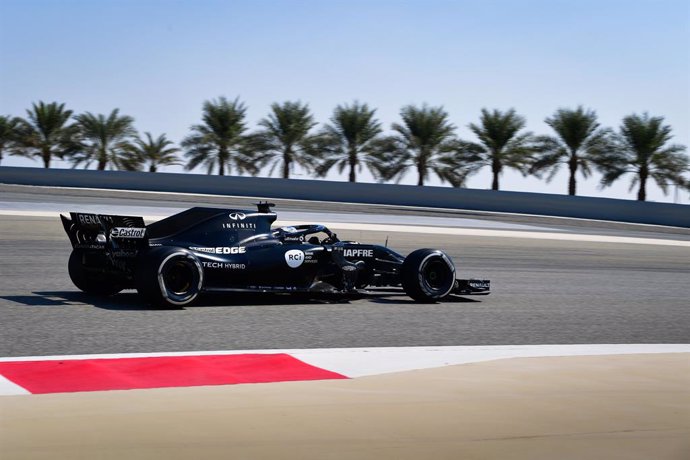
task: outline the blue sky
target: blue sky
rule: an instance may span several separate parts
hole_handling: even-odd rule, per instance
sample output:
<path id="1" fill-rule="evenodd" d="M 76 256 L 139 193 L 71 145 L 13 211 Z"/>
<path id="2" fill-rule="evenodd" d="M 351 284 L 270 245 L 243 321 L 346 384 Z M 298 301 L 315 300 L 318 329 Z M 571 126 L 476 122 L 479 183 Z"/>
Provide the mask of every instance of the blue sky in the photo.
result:
<path id="1" fill-rule="evenodd" d="M 135 118 L 137 129 L 180 141 L 200 118 L 202 101 L 220 96 L 239 97 L 249 106 L 248 121 L 251 127 L 268 113 L 271 102 L 299 99 L 309 104 L 319 122 L 327 121 L 335 105 L 357 99 L 374 107 L 385 127 L 398 120 L 399 107 L 408 104 L 444 105 L 461 138 L 472 138 L 466 124 L 477 121 L 481 107 L 505 109 L 513 107 L 528 119 L 528 128 L 537 133 L 550 133 L 543 120 L 559 107 L 576 107 L 579 103 L 596 110 L 603 125 L 617 127 L 622 117 L 633 112 L 664 116 L 674 130 L 675 142 L 690 145 L 690 2 L 667 0 L 536 0 L 416 1 L 368 0 L 327 1 L 93 0 L 0 0 L 0 113 L 23 116 L 33 101 L 60 101 L 76 112 L 109 113 L 114 107 Z M 507 190 L 565 193 L 567 180 L 563 172 L 550 184 L 510 172 L 505 174 L 500 188 Z M 579 179 L 580 195 L 634 198 L 626 180 L 600 192 L 597 175 L 587 180 Z M 485 189 L 490 187 L 490 173 L 484 170 L 468 182 L 468 187 Z M 673 201 L 674 196 L 664 197 L 656 187 L 649 189 L 650 200 Z M 2 165 L 37 165 L 41 163 L 8 157 Z M 411 172 L 403 183 L 415 183 L 415 175 Z M 690 196 L 682 192 L 680 202 L 688 203 Z"/>

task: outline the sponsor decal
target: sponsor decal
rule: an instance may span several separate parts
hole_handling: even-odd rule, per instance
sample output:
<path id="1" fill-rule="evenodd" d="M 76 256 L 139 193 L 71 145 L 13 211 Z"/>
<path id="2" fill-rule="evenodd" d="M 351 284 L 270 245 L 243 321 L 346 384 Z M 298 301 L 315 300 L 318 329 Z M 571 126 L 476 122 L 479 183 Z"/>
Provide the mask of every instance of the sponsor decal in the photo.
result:
<path id="1" fill-rule="evenodd" d="M 282 227 L 282 230 L 287 233 L 296 233 L 297 231 L 296 227 L 288 226 L 286 227 Z"/>
<path id="2" fill-rule="evenodd" d="M 193 251 L 198 252 L 213 254 L 242 254 L 246 252 L 246 247 L 240 247 L 190 247 L 189 249 Z"/>
<path id="3" fill-rule="evenodd" d="M 229 218 L 232 220 L 243 220 L 247 217 L 246 216 L 244 213 L 239 212 L 229 213 Z"/>
<path id="4" fill-rule="evenodd" d="M 490 287 L 490 283 L 482 280 L 469 280 L 468 284 L 469 284 L 470 287 L 480 289 L 486 289 Z"/>
<path id="5" fill-rule="evenodd" d="M 77 214 L 80 223 L 84 225 L 99 225 L 102 223 L 101 222 L 98 216 L 94 214 Z"/>
<path id="6" fill-rule="evenodd" d="M 228 223 L 224 223 L 222 226 L 223 229 L 250 229 L 255 230 L 256 228 L 256 223 L 250 222 L 230 222 Z"/>
<path id="7" fill-rule="evenodd" d="M 285 242 L 303 242 L 304 240 L 304 235 L 296 236 L 290 235 L 292 236 L 285 236 L 284 239 Z"/>
<path id="8" fill-rule="evenodd" d="M 221 269 L 238 270 L 242 270 L 246 269 L 246 264 L 231 263 L 219 262 L 210 262 L 202 261 L 203 268 Z"/>
<path id="9" fill-rule="evenodd" d="M 116 227 L 111 230 L 110 234 L 111 238 L 130 238 L 139 239 L 144 238 L 145 234 L 145 228 L 127 227 Z"/>
<path id="10" fill-rule="evenodd" d="M 305 254 L 305 258 L 304 263 L 307 264 L 315 264 L 319 262 L 318 258 L 315 257 L 314 254 L 308 252 L 306 253 Z"/>
<path id="11" fill-rule="evenodd" d="M 104 244 L 84 243 L 81 243 L 74 245 L 75 250 L 76 249 L 96 249 L 100 250 L 104 249 Z"/>
<path id="12" fill-rule="evenodd" d="M 136 256 L 137 255 L 137 251 L 120 250 L 116 250 L 111 252 L 111 255 L 114 257 L 127 258 L 131 258 Z"/>
<path id="13" fill-rule="evenodd" d="M 294 249 L 296 250 L 290 250 L 285 253 L 284 257 L 287 264 L 290 268 L 296 268 L 300 267 L 303 263 L 305 259 L 305 254 L 303 251 Z"/>
<path id="14" fill-rule="evenodd" d="M 344 249 L 344 257 L 361 258 L 370 258 L 374 257 L 374 249 Z"/>

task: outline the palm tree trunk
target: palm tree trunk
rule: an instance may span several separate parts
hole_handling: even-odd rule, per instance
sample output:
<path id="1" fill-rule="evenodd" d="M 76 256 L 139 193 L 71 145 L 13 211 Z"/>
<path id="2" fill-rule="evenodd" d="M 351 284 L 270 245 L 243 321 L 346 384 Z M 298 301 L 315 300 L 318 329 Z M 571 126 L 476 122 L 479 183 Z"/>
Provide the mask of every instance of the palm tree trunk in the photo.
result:
<path id="1" fill-rule="evenodd" d="M 571 156 L 569 163 L 570 176 L 569 179 L 569 195 L 576 195 L 576 174 L 578 165 L 577 162 L 577 157 Z"/>
<path id="2" fill-rule="evenodd" d="M 229 153 L 226 146 L 220 143 L 218 155 L 218 159 L 219 175 L 224 176 L 225 174 L 225 164 L 229 157 Z"/>
<path id="3" fill-rule="evenodd" d="M 349 175 L 349 182 L 356 182 L 356 153 L 352 150 L 351 149 L 349 156 L 349 164 L 350 168 Z"/>
<path id="4" fill-rule="evenodd" d="M 646 201 L 646 186 L 647 176 L 646 172 L 641 172 L 639 178 L 640 179 L 640 183 L 638 193 L 638 201 Z"/>
<path id="5" fill-rule="evenodd" d="M 157 172 L 157 169 L 155 164 L 151 164 L 149 170 L 149 172 Z"/>
<path id="6" fill-rule="evenodd" d="M 97 169 L 101 171 L 104 170 L 107 164 L 107 156 L 106 152 L 104 148 L 99 149 L 98 162 L 98 167 Z"/>
<path id="7" fill-rule="evenodd" d="M 497 159 L 497 155 L 494 155 L 494 157 L 492 161 L 492 169 L 493 177 L 492 186 L 492 190 L 499 190 L 499 177 L 501 169 L 501 165 L 499 160 Z"/>
<path id="8" fill-rule="evenodd" d="M 424 153 L 420 153 L 421 158 L 417 162 L 418 176 L 419 174 L 417 186 L 423 186 L 424 184 L 424 179 L 426 168 L 426 163 L 423 157 Z"/>
<path id="9" fill-rule="evenodd" d="M 44 167 L 46 168 L 50 168 L 51 154 L 50 150 L 44 149 L 42 152 L 42 158 L 44 163 Z"/>
<path id="10" fill-rule="evenodd" d="M 289 178 L 289 170 L 291 158 L 291 153 L 289 149 L 286 149 L 283 153 L 283 164 L 282 177 L 286 179 Z"/>
<path id="11" fill-rule="evenodd" d="M 497 172 L 493 172 L 492 190 L 499 190 L 499 173 Z"/>
<path id="12" fill-rule="evenodd" d="M 569 189 L 568 193 L 572 196 L 576 195 L 576 183 L 575 172 L 571 171 L 569 181 Z"/>

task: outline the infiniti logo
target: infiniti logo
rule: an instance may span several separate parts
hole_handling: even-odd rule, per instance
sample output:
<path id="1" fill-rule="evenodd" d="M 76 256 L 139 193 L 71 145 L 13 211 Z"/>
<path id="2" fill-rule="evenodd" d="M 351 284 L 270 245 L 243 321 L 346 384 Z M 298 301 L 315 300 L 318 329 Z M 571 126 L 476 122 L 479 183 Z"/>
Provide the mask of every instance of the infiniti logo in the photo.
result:
<path id="1" fill-rule="evenodd" d="M 229 214 L 229 218 L 233 220 L 244 220 L 246 216 L 244 213 L 238 212 L 236 213 L 231 213 Z"/>

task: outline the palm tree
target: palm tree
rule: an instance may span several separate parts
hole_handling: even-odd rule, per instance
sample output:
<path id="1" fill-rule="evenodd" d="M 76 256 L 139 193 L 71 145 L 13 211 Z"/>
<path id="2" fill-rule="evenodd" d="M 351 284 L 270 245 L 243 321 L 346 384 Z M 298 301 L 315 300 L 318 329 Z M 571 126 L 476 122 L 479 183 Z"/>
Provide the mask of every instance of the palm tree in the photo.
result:
<path id="1" fill-rule="evenodd" d="M 245 150 L 246 136 L 242 135 L 246 129 L 245 120 L 247 107 L 237 98 L 233 101 L 228 101 L 224 96 L 218 99 L 204 102 L 202 110 L 202 124 L 194 125 L 191 128 L 192 133 L 181 142 L 181 146 L 185 149 L 185 155 L 189 160 L 186 166 L 187 171 L 202 165 L 206 166 L 208 174 L 212 173 L 217 165 L 219 175 L 225 175 L 226 167 L 231 173 L 233 165 L 239 173 L 247 171 L 254 173 L 258 170 L 252 158 Z"/>
<path id="2" fill-rule="evenodd" d="M 514 108 L 504 112 L 497 110 L 490 111 L 482 108 L 479 125 L 472 123 L 467 126 L 479 138 L 479 143 L 463 142 L 458 143 L 458 154 L 456 160 L 461 168 L 467 168 L 467 176 L 486 166 L 490 166 L 493 175 L 492 190 L 499 190 L 499 178 L 505 167 L 515 168 L 525 175 L 532 160 L 532 155 L 538 149 L 534 144 L 534 136 L 529 132 L 520 132 L 525 126 L 525 118 L 515 113 Z"/>
<path id="3" fill-rule="evenodd" d="M 95 115 L 89 112 L 75 116 L 79 130 L 82 147 L 79 152 L 72 156 L 74 167 L 84 164 L 85 168 L 90 166 L 92 162 L 97 161 L 97 170 L 105 170 L 108 166 L 120 169 L 132 169 L 132 165 L 128 163 L 127 152 L 131 138 L 137 134 L 133 126 L 134 120 L 131 116 L 119 115 L 119 109 L 114 109 L 107 117 L 102 114 Z"/>
<path id="4" fill-rule="evenodd" d="M 6 116 L 0 116 L 0 163 L 3 158 L 3 154 L 5 150 L 10 150 L 14 147 L 18 137 L 18 128 L 20 123 L 20 119 L 16 117 Z"/>
<path id="5" fill-rule="evenodd" d="M 448 120 L 448 113 L 441 107 L 430 107 L 425 104 L 421 107 L 407 105 L 401 109 L 402 124 L 393 123 L 392 128 L 396 133 L 392 136 L 385 139 L 381 142 L 384 153 L 378 154 L 389 163 L 383 172 L 385 179 L 400 179 L 410 167 L 416 167 L 418 174 L 418 185 L 422 186 L 432 170 L 444 181 L 449 177 L 448 168 L 449 156 L 453 150 L 455 143 L 454 132 L 455 128 Z"/>
<path id="6" fill-rule="evenodd" d="M 250 150 L 258 155 L 257 160 L 262 166 L 268 163 L 273 163 L 268 174 L 271 175 L 276 166 L 281 165 L 283 178 L 289 178 L 294 162 L 308 170 L 314 169 L 317 155 L 316 150 L 317 136 L 308 134 L 316 124 L 308 106 L 298 101 L 294 102 L 288 101 L 281 104 L 275 103 L 271 104 L 271 113 L 258 123 L 263 129 L 253 134 L 250 138 Z"/>
<path id="7" fill-rule="evenodd" d="M 550 182 L 563 164 L 567 164 L 569 171 L 569 180 L 568 191 L 569 195 L 576 195 L 576 175 L 579 170 L 585 179 L 591 174 L 592 163 L 596 161 L 598 156 L 610 149 L 611 145 L 610 139 L 612 133 L 610 129 L 601 129 L 595 112 L 591 110 L 586 110 L 581 106 L 574 110 L 563 108 L 558 109 L 552 117 L 546 118 L 545 122 L 556 132 L 556 136 L 542 136 L 538 138 L 541 154 L 531 167 L 530 172 L 538 175 L 540 171 L 551 170 L 546 181 Z"/>
<path id="8" fill-rule="evenodd" d="M 685 146 L 674 144 L 668 144 L 672 138 L 671 127 L 663 124 L 664 117 L 650 117 L 648 113 L 641 115 L 633 114 L 625 117 L 620 128 L 620 134 L 617 138 L 618 148 L 611 150 L 598 161 L 598 165 L 603 174 L 601 183 L 602 187 L 609 186 L 627 172 L 634 174 L 631 184 L 631 189 L 639 184 L 637 200 L 646 201 L 646 187 L 648 179 L 654 180 L 664 193 L 668 194 L 668 185 L 677 185 L 686 188 L 690 188 L 690 183 L 683 175 L 690 170 L 690 160 L 682 153 L 686 150 Z"/>
<path id="9" fill-rule="evenodd" d="M 180 150 L 173 146 L 173 142 L 167 139 L 165 134 L 161 134 L 158 138 L 154 140 L 149 132 L 145 133 L 146 139 L 144 140 L 138 135 L 134 140 L 127 148 L 128 160 L 125 162 L 132 166 L 126 169 L 137 169 L 142 165 L 148 165 L 148 172 L 157 172 L 158 166 L 166 166 L 179 165 L 180 162 L 176 154 Z"/>
<path id="10" fill-rule="evenodd" d="M 33 102 L 31 110 L 27 110 L 27 120 L 21 119 L 18 126 L 16 151 L 18 155 L 30 158 L 38 157 L 42 159 L 45 168 L 49 168 L 51 160 L 54 156 L 60 158 L 73 152 L 76 145 L 76 126 L 67 124 L 73 112 L 65 109 L 65 104 L 54 102 L 47 104 L 41 101 L 37 104 Z"/>
<path id="11" fill-rule="evenodd" d="M 330 120 L 332 124 L 327 124 L 322 131 L 319 146 L 319 150 L 324 157 L 324 161 L 315 169 L 318 176 L 324 176 L 333 166 L 337 166 L 338 172 L 342 173 L 345 168 L 349 168 L 349 182 L 356 182 L 356 171 L 361 169 L 362 164 L 366 165 L 375 175 L 377 160 L 375 153 L 378 137 L 382 131 L 380 122 L 374 118 L 375 109 L 369 109 L 368 105 L 356 101 L 351 105 L 340 105 L 336 107 Z"/>

